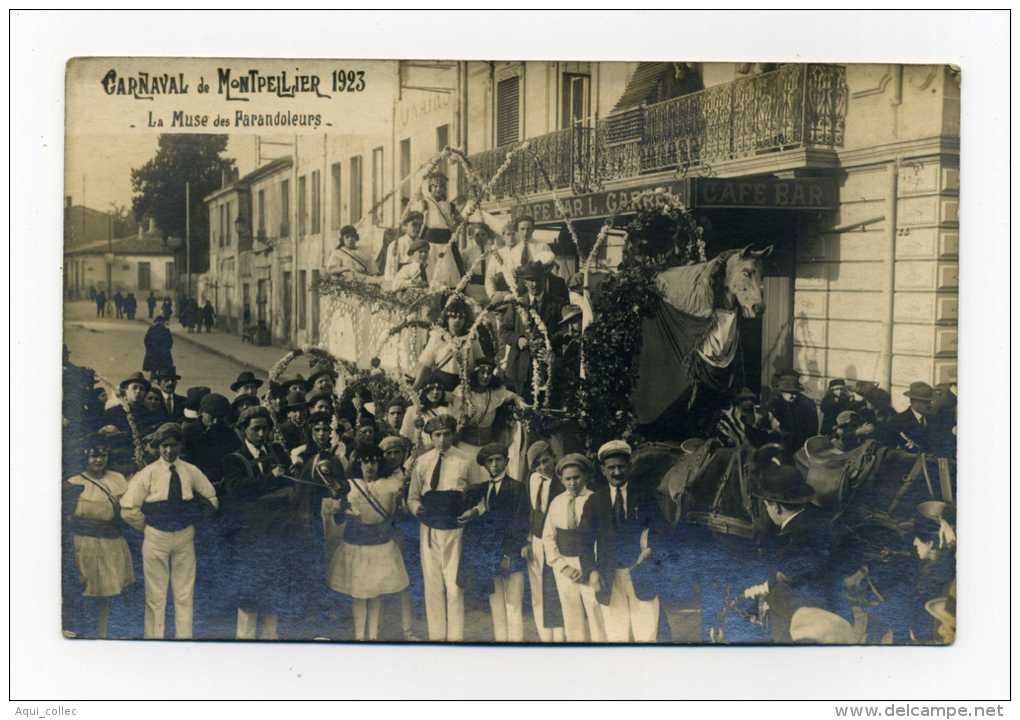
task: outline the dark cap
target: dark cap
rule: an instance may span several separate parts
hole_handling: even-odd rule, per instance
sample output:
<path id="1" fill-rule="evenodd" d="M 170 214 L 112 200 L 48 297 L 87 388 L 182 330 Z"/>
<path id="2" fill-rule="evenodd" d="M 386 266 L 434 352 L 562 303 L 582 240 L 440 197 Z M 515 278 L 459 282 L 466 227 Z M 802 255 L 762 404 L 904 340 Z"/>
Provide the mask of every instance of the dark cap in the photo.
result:
<path id="1" fill-rule="evenodd" d="M 226 418 L 230 413 L 231 405 L 225 396 L 217 393 L 208 393 L 201 398 L 199 405 L 199 411 L 218 418 Z"/>

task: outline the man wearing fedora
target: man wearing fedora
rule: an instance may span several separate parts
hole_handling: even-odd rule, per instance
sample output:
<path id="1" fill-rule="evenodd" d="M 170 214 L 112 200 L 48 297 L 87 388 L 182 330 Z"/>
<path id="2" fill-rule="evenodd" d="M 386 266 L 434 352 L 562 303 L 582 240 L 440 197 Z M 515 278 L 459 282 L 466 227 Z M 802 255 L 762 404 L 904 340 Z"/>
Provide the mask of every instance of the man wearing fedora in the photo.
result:
<path id="1" fill-rule="evenodd" d="M 144 356 L 142 370 L 152 373 L 160 369 L 174 365 L 172 354 L 173 338 L 170 330 L 166 324 L 166 318 L 162 315 L 158 315 L 144 335 L 145 356 Z"/>
<path id="2" fill-rule="evenodd" d="M 830 381 L 825 395 L 819 405 L 822 417 L 820 434 L 827 435 L 832 431 L 835 426 L 836 417 L 842 412 L 850 409 L 851 398 L 843 378 L 835 378 Z"/>
<path id="3" fill-rule="evenodd" d="M 164 407 L 169 418 L 172 422 L 179 423 L 183 421 L 187 398 L 176 393 L 177 384 L 181 377 L 174 366 L 169 366 L 153 371 L 153 380 L 159 389 L 163 397 Z"/>
<path id="4" fill-rule="evenodd" d="M 791 368 L 777 373 L 775 392 L 768 411 L 778 420 L 787 454 L 790 457 L 803 446 L 807 439 L 819 434 L 820 422 L 818 409 L 814 401 L 804 395 L 799 372 Z"/>
<path id="5" fill-rule="evenodd" d="M 761 467 L 751 488 L 751 495 L 760 500 L 763 511 L 757 539 L 760 576 L 765 582 L 744 591 L 745 598 L 767 598 L 772 642 L 790 643 L 790 621 L 795 611 L 802 606 L 823 607 L 831 603 L 827 586 L 832 584 L 826 571 L 832 567 L 835 541 L 832 522 L 812 502 L 816 494 L 798 469 L 792 466 L 767 463 Z M 750 577 L 755 575 L 753 568 Z"/>
<path id="6" fill-rule="evenodd" d="M 580 580 L 589 584 L 598 599 L 607 641 L 613 643 L 639 642 L 650 643 L 657 641 L 660 607 L 658 584 L 664 580 L 656 571 L 652 558 L 659 535 L 661 514 L 656 500 L 630 480 L 631 447 L 623 440 L 610 440 L 599 448 L 597 456 L 609 485 L 593 493 L 584 506 L 579 526 L 584 532 L 585 539 L 580 550 Z"/>
<path id="7" fill-rule="evenodd" d="M 194 424 L 200 421 L 200 405 L 202 398 L 211 393 L 211 389 L 207 386 L 194 386 L 187 389 L 181 421 L 182 429 L 186 434 L 188 428 Z"/>
<path id="8" fill-rule="evenodd" d="M 541 342 L 542 337 L 530 313 L 523 313 L 515 306 L 510 306 L 504 313 L 500 326 L 500 340 L 505 348 L 505 377 L 509 387 L 530 402 L 532 391 L 532 344 Z M 531 310 L 536 312 L 547 329 L 556 328 L 562 316 L 562 307 L 568 303 L 568 292 L 559 293 L 552 291 L 550 284 L 550 270 L 540 262 L 534 261 L 521 266 L 516 279 L 522 284 L 521 301 Z"/>
<path id="9" fill-rule="evenodd" d="M 151 387 L 150 383 L 141 372 L 134 372 L 120 382 L 118 390 L 123 402 L 106 409 L 102 423 L 110 440 L 110 456 L 109 465 L 111 469 L 128 476 L 140 469 L 135 462 L 132 421 L 137 429 L 140 440 L 155 429 L 151 425 L 143 427 L 142 418 L 148 415 L 143 403 L 145 395 Z M 131 421 L 128 417 L 129 411 L 132 415 Z"/>
<path id="10" fill-rule="evenodd" d="M 729 407 L 722 412 L 718 425 L 718 437 L 729 447 L 751 446 L 756 448 L 771 442 L 778 442 L 780 435 L 780 427 L 779 422 L 772 413 L 762 409 L 757 403 L 758 396 L 746 386 L 739 391 Z"/>
<path id="11" fill-rule="evenodd" d="M 284 447 L 288 452 L 305 443 L 306 439 L 306 427 L 307 405 L 304 393 L 297 387 L 292 385 L 289 390 L 283 408 L 287 419 L 280 424 L 280 434 L 282 435 Z"/>
<path id="12" fill-rule="evenodd" d="M 255 397 L 259 388 L 263 385 L 263 381 L 256 378 L 253 372 L 249 371 L 242 371 L 231 385 L 230 388 L 237 396 L 249 395 Z"/>
<path id="13" fill-rule="evenodd" d="M 182 434 L 179 424 L 167 423 L 158 429 L 154 441 L 159 447 L 159 459 L 143 468 L 132 477 L 120 502 L 124 520 L 144 533 L 142 552 L 145 585 L 144 638 L 162 639 L 165 634 L 165 617 L 168 588 L 173 588 L 176 639 L 191 639 L 192 633 L 193 600 L 196 573 L 195 524 L 202 514 L 202 503 L 214 509 L 218 507 L 217 493 L 207 477 L 194 465 L 180 458 Z"/>
<path id="14" fill-rule="evenodd" d="M 933 415 L 932 402 L 935 390 L 927 383 L 919 381 L 911 384 L 904 394 L 910 401 L 909 407 L 891 418 L 886 426 L 884 435 L 888 442 L 895 443 L 896 447 L 911 452 L 932 452 L 936 430 L 933 426 Z"/>

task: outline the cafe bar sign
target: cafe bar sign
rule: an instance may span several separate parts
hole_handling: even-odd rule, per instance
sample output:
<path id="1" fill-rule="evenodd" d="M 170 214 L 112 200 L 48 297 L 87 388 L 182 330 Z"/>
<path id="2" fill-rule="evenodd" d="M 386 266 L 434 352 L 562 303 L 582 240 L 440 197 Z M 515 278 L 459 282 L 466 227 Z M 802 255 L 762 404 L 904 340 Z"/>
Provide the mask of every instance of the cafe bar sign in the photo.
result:
<path id="1" fill-rule="evenodd" d="M 624 215 L 634 212 L 634 203 L 641 194 L 654 189 L 665 190 L 678 196 L 693 209 L 712 209 L 716 208 L 786 210 L 833 210 L 838 204 L 837 188 L 834 178 L 804 178 L 788 179 L 766 178 L 752 179 L 699 177 L 665 183 L 657 183 L 624 190 L 617 190 L 567 197 L 560 201 L 567 214 L 574 220 L 602 218 L 614 215 Z M 515 209 L 515 215 L 529 214 L 539 223 L 555 222 L 564 219 L 552 199 L 522 204 Z"/>

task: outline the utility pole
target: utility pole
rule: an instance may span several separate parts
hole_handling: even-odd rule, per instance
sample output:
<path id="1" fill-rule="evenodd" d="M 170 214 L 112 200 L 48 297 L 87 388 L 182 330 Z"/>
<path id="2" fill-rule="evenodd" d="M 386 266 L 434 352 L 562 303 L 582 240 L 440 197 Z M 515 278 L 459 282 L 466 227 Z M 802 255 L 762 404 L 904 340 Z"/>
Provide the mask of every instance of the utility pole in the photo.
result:
<path id="1" fill-rule="evenodd" d="M 112 241 L 113 239 L 113 216 L 111 212 L 108 216 L 108 242 L 107 265 L 107 291 L 108 295 L 112 294 L 112 270 L 114 258 Z"/>
<path id="2" fill-rule="evenodd" d="M 186 189 L 186 236 L 185 240 L 186 250 L 186 297 L 190 297 L 191 283 L 191 254 L 190 231 L 190 182 L 186 182 L 185 191 Z"/>

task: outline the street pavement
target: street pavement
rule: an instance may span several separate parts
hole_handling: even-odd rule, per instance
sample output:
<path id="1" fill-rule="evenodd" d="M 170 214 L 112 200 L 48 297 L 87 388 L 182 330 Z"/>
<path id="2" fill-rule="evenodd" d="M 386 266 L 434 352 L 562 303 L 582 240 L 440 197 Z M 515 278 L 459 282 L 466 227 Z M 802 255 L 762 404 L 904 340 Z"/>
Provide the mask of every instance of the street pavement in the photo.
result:
<path id="1" fill-rule="evenodd" d="M 126 376 L 141 369 L 144 356 L 143 340 L 149 321 L 96 317 L 94 304 L 87 302 L 65 303 L 64 336 L 73 364 L 94 369 L 100 377 L 115 387 Z M 172 353 L 178 373 L 182 376 L 178 390 L 182 395 L 190 386 L 205 385 L 231 398 L 229 386 L 243 369 L 253 370 L 263 380 L 273 363 L 286 353 L 285 349 L 241 345 L 239 339 L 222 333 L 190 335 L 172 318 L 170 326 L 174 339 Z M 308 639 L 323 637 L 335 640 L 351 640 L 351 609 L 349 599 L 323 589 L 312 614 L 291 627 L 291 635 L 281 626 L 286 639 Z M 110 637 L 141 638 L 144 595 L 139 537 L 128 537 L 135 565 L 136 583 L 122 596 L 114 600 L 110 621 Z M 201 584 L 196 593 L 194 632 L 196 638 L 229 639 L 234 637 L 235 610 L 207 591 Z M 466 609 L 465 642 L 491 642 L 492 632 L 487 601 L 483 598 L 469 598 Z M 66 627 L 81 635 L 88 635 L 94 627 L 93 606 L 86 600 L 71 598 L 65 616 Z M 389 595 L 385 600 L 380 626 L 382 640 L 402 640 L 398 597 Z M 414 633 L 420 638 L 427 638 L 420 574 L 411 584 L 415 613 Z M 525 589 L 525 642 L 539 642 Z M 307 358 L 297 358 L 288 369 L 287 376 L 299 372 L 308 376 Z M 167 637 L 172 637 L 172 605 L 170 601 L 168 609 Z M 198 575 L 202 575 L 201 554 Z M 409 571 L 420 573 L 420 567 Z M 417 544 L 417 535 L 410 541 Z"/>

